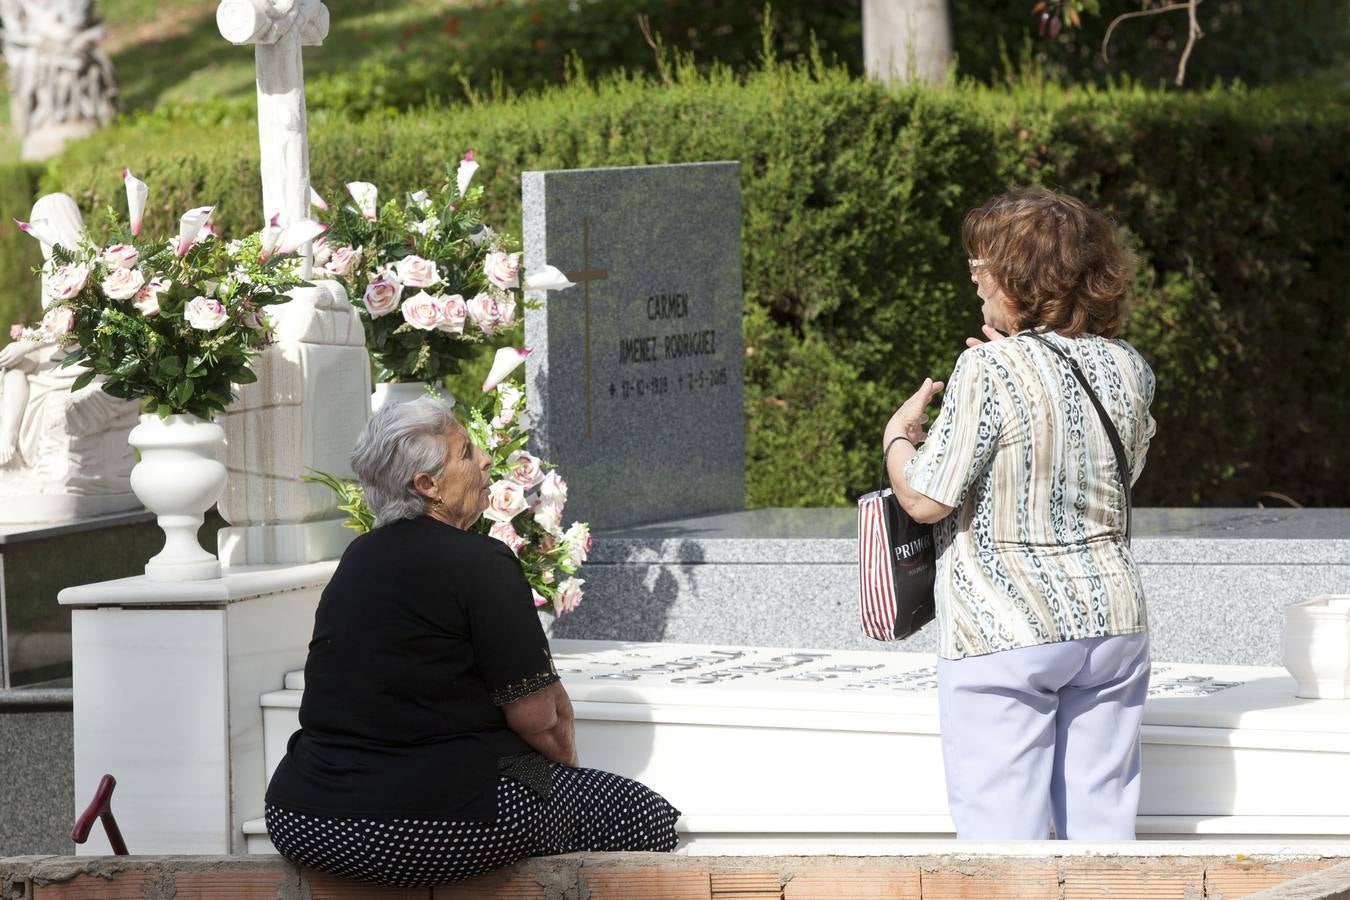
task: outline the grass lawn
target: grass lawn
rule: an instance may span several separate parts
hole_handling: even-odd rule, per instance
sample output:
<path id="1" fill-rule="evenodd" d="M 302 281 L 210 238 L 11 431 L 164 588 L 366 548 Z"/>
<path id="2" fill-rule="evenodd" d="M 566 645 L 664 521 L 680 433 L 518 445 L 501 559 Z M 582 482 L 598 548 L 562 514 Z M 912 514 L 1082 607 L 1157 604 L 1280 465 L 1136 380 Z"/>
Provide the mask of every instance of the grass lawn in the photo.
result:
<path id="1" fill-rule="evenodd" d="M 189 102 L 216 97 L 251 97 L 255 88 L 254 54 L 250 48 L 232 46 L 220 36 L 215 23 L 216 0 L 102 0 L 97 6 L 110 32 L 104 44 L 114 63 L 124 110 L 149 109 L 162 102 Z M 425 59 L 454 54 L 465 57 L 471 71 L 504 49 L 492 41 L 495 35 L 539 23 L 530 0 L 327 0 L 330 16 L 330 33 L 322 46 L 305 48 L 304 62 L 307 78 L 327 72 L 350 71 L 360 64 L 388 61 L 411 53 Z M 17 159 L 19 141 L 8 131 L 8 92 L 0 87 L 0 162 Z"/>

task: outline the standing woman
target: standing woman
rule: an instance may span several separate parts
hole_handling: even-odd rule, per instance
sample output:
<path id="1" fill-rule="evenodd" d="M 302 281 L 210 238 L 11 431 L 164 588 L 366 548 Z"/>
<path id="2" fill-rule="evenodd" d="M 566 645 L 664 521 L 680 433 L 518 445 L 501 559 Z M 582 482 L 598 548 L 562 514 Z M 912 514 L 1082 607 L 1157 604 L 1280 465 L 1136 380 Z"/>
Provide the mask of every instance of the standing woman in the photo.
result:
<path id="1" fill-rule="evenodd" d="M 1140 728 L 1149 675 L 1149 645 L 1143 588 L 1127 541 L 1127 495 L 1123 479 L 1137 480 L 1156 424 L 1148 412 L 1154 393 L 1154 374 L 1136 350 L 1119 338 L 1134 258 L 1118 244 L 1112 222 L 1074 198 L 1042 189 L 1023 189 L 996 198 L 967 214 L 961 231 L 983 312 L 986 342 L 970 338 L 947 382 L 941 412 L 926 436 L 924 408 L 944 385 L 928 379 L 887 422 L 882 453 L 897 500 L 917 521 L 935 523 L 939 706 L 949 806 L 961 839 L 1045 839 L 1052 821 L 1059 839 L 1133 840 L 1140 785 Z M 1121 472 L 1105 426 L 1058 348 L 1075 360 L 1120 434 L 1128 472 Z"/>

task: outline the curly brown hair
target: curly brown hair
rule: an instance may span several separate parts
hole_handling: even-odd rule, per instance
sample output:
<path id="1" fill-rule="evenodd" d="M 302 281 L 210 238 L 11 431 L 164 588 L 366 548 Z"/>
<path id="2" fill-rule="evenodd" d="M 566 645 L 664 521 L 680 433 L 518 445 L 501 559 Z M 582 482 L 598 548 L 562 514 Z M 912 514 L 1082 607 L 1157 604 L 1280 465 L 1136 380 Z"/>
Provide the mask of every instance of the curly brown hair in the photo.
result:
<path id="1" fill-rule="evenodd" d="M 1052 330 L 1069 337 L 1085 332 L 1113 338 L 1123 330 L 1128 314 L 1126 291 L 1135 269 L 1135 256 L 1118 242 L 1113 222 L 1076 199 L 1041 187 L 1014 189 L 967 213 L 962 225 L 962 240 L 968 256 L 981 262 L 1013 304 L 1015 329 Z"/>

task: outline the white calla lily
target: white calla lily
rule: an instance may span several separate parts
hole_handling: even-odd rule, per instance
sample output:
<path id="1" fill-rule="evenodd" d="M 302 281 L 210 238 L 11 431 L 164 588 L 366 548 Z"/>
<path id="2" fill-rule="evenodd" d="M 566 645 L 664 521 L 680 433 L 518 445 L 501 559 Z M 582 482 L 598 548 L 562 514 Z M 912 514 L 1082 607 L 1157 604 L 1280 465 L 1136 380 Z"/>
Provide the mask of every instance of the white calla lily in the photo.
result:
<path id="1" fill-rule="evenodd" d="M 14 218 L 14 223 L 19 230 L 49 247 L 57 246 L 60 242 L 59 235 L 46 219 L 36 219 L 30 222 L 24 222 Z"/>
<path id="2" fill-rule="evenodd" d="M 260 232 L 261 247 L 259 257 L 260 263 L 266 263 L 274 253 L 279 242 L 284 229 L 279 225 L 280 213 L 270 217 L 267 224 Z"/>
<path id="3" fill-rule="evenodd" d="M 180 218 L 180 227 L 176 252 L 179 257 L 185 256 L 191 248 L 212 214 L 214 207 L 208 206 L 191 209 Z"/>
<path id="4" fill-rule="evenodd" d="M 132 235 L 139 235 L 142 227 L 144 209 L 148 198 L 148 185 L 133 176 L 129 169 L 125 168 L 122 173 L 127 196 L 130 225 Z"/>
<path id="5" fill-rule="evenodd" d="M 560 290 L 576 286 L 560 270 L 551 265 L 544 265 L 538 269 L 526 273 L 523 283 L 523 289 L 533 291 L 543 291 Z"/>
<path id="6" fill-rule="evenodd" d="M 492 367 L 481 388 L 484 393 L 491 391 L 512 372 L 524 362 L 531 352 L 530 348 L 525 347 L 519 348 L 504 347 L 497 350 Z"/>
<path id="7" fill-rule="evenodd" d="M 378 190 L 377 186 L 371 183 L 363 182 L 351 182 L 345 186 L 357 205 L 358 210 L 367 221 L 373 222 L 377 219 Z"/>
<path id="8" fill-rule="evenodd" d="M 302 246 L 327 231 L 327 226 L 310 219 L 301 219 L 286 226 L 282 231 L 278 241 L 276 252 L 283 255 L 296 252 Z"/>
<path id="9" fill-rule="evenodd" d="M 459 164 L 456 175 L 458 195 L 462 197 L 466 192 L 475 172 L 480 166 L 474 159 L 474 152 L 469 150 Z"/>

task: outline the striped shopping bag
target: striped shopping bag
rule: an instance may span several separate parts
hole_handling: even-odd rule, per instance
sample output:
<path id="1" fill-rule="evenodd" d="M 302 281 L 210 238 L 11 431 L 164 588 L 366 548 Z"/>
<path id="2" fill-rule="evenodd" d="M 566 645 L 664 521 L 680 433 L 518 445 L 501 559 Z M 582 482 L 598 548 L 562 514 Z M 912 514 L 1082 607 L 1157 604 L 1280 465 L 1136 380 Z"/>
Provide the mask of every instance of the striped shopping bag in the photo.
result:
<path id="1" fill-rule="evenodd" d="M 859 606 L 863 633 L 868 637 L 882 641 L 891 641 L 908 637 L 934 618 L 935 551 L 931 526 L 917 523 L 902 509 L 892 490 L 888 488 L 863 494 L 858 499 Z"/>

